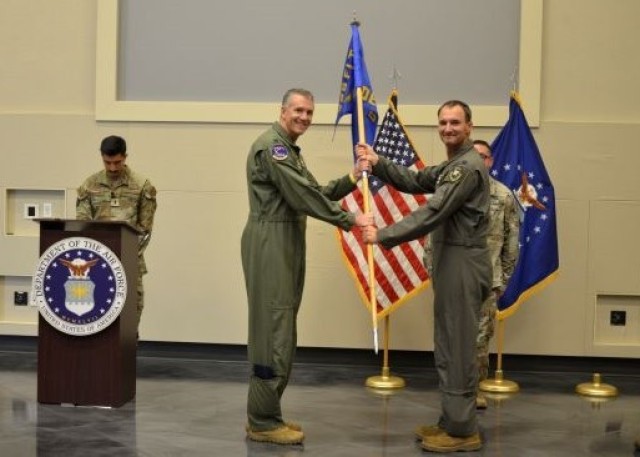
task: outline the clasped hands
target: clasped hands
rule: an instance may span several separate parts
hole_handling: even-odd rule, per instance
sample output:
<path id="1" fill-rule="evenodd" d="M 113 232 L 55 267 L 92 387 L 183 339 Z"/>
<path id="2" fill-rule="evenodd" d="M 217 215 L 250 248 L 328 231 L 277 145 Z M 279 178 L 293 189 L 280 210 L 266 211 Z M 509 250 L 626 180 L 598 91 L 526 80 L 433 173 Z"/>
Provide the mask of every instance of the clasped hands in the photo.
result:
<path id="1" fill-rule="evenodd" d="M 362 236 L 363 241 L 368 244 L 375 244 L 377 241 L 377 228 L 374 223 L 374 219 L 372 213 L 369 212 L 367 213 L 356 214 L 356 225 L 361 228 Z"/>
<path id="2" fill-rule="evenodd" d="M 373 165 L 374 167 L 378 162 L 378 156 L 370 145 L 363 143 L 358 143 L 355 148 L 355 151 L 357 159 L 354 169 L 354 175 L 360 178 L 363 172 L 370 173 Z M 368 244 L 375 244 L 377 241 L 377 228 L 374 222 L 373 214 L 371 212 L 356 215 L 356 225 L 361 227 L 363 241 Z"/>
<path id="3" fill-rule="evenodd" d="M 365 143 L 358 143 L 355 147 L 355 155 L 357 159 L 354 168 L 353 175 L 359 180 L 362 176 L 363 172 L 371 173 L 372 167 L 378 163 L 378 156 L 375 152 L 371 146 Z"/>

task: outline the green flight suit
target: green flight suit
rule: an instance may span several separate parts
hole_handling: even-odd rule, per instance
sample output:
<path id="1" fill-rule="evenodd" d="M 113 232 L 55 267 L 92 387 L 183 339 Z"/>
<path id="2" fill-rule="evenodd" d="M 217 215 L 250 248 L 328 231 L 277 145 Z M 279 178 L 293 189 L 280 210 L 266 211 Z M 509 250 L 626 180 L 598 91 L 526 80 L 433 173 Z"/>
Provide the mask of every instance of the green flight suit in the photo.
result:
<path id="1" fill-rule="evenodd" d="M 246 167 L 250 213 L 242 235 L 241 252 L 249 310 L 248 356 L 251 367 L 247 408 L 249 425 L 255 431 L 273 430 L 283 424 L 280 400 L 288 382 L 297 343 L 297 316 L 302 296 L 305 277 L 305 243 L 306 217 L 311 216 L 349 231 L 355 223 L 355 215 L 341 209 L 340 204 L 335 202 L 354 190 L 356 186 L 348 175 L 331 182 L 326 186 L 321 186 L 307 169 L 300 154 L 300 148 L 294 144 L 277 121 L 254 142 L 248 155 Z"/>
<path id="2" fill-rule="evenodd" d="M 493 269 L 493 291 L 481 306 L 477 343 L 478 355 L 479 383 L 488 378 L 489 370 L 489 343 L 494 333 L 497 308 L 497 298 L 505 289 L 516 265 L 519 251 L 519 206 L 510 190 L 500 182 L 490 177 L 490 223 L 487 242 Z M 430 237 L 427 237 L 425 245 L 425 265 L 430 277 L 433 271 L 432 250 Z"/>
<path id="3" fill-rule="evenodd" d="M 434 353 L 441 394 L 442 410 L 439 424 L 450 436 L 465 437 L 477 432 L 475 402 L 478 374 L 476 362 L 478 322 L 481 305 L 491 291 L 492 269 L 486 242 L 489 219 L 489 177 L 482 161 L 471 142 L 467 141 L 446 162 L 415 172 L 381 158 L 372 173 L 404 193 L 433 193 L 427 203 L 400 221 L 379 231 L 378 240 L 383 247 L 389 247 L 430 234 L 433 251 L 433 266 L 432 281 L 434 293 Z"/>

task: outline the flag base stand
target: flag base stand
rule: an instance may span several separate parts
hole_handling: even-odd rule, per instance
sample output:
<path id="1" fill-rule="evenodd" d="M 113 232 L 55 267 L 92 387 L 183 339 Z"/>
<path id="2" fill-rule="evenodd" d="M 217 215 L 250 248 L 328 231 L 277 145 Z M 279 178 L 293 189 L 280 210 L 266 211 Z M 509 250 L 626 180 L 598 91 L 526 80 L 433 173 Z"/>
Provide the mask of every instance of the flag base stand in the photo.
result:
<path id="1" fill-rule="evenodd" d="M 484 392 L 501 393 L 514 393 L 519 391 L 519 385 L 515 382 L 509 380 L 505 380 L 502 370 L 496 370 L 495 375 L 495 379 L 488 379 L 484 380 L 479 383 L 479 389 Z"/>
<path id="2" fill-rule="evenodd" d="M 390 322 L 389 315 L 387 314 L 384 319 L 384 323 L 383 344 L 384 348 L 382 372 L 380 376 L 372 376 L 368 378 L 365 383 L 366 387 L 373 389 L 379 392 L 385 390 L 389 391 L 402 388 L 406 385 L 404 379 L 399 377 L 390 375 L 389 362 L 389 344 Z"/>
<path id="3" fill-rule="evenodd" d="M 405 387 L 405 383 L 404 379 L 399 377 L 390 375 L 388 367 L 383 367 L 381 376 L 372 376 L 368 378 L 365 383 L 366 387 L 377 389 L 399 389 Z"/>
<path id="4" fill-rule="evenodd" d="M 483 394 L 487 400 L 490 400 L 498 406 L 502 405 L 503 403 L 515 398 L 514 393 L 504 392 L 487 392 Z"/>
<path id="5" fill-rule="evenodd" d="M 616 387 L 601 382 L 601 377 L 600 373 L 593 373 L 593 382 L 583 383 L 579 384 L 575 389 L 578 394 L 586 396 L 595 397 L 614 397 L 618 395 L 618 391 Z"/>
<path id="6" fill-rule="evenodd" d="M 515 393 L 519 391 L 518 383 L 504 379 L 504 374 L 502 368 L 502 357 L 503 345 L 504 329 L 505 323 L 503 319 L 499 319 L 497 329 L 497 366 L 494 379 L 486 379 L 480 382 L 478 386 L 478 389 L 484 392 L 501 393 Z"/>

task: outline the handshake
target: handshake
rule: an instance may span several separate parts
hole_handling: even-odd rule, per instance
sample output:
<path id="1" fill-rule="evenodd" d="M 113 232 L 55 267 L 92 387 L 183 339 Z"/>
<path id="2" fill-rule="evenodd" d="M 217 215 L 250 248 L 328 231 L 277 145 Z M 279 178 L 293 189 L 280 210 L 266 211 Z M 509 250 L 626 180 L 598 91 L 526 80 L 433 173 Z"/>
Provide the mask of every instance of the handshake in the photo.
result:
<path id="1" fill-rule="evenodd" d="M 371 173 L 372 166 L 375 166 L 378 162 L 378 156 L 370 145 L 363 143 L 358 143 L 355 148 L 355 152 L 357 159 L 354 174 L 359 178 L 361 177 L 363 172 Z M 375 244 L 377 241 L 377 228 L 374 222 L 373 214 L 371 212 L 356 215 L 356 225 L 362 229 L 362 237 L 364 242 L 368 244 Z"/>

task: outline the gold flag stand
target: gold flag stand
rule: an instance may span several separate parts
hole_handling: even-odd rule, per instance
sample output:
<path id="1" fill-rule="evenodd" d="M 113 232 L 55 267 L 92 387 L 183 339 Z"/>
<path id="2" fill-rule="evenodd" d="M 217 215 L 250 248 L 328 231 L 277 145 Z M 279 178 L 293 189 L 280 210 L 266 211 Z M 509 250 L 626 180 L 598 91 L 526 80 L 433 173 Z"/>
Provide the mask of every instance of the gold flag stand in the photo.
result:
<path id="1" fill-rule="evenodd" d="M 614 397 L 618 395 L 618 391 L 616 387 L 601 382 L 601 373 L 594 373 L 592 382 L 582 383 L 576 386 L 576 392 L 581 395 L 592 397 L 606 398 L 610 397 Z"/>
<path id="2" fill-rule="evenodd" d="M 503 347 L 504 325 L 504 319 L 498 319 L 497 340 L 497 365 L 495 374 L 495 378 L 491 379 L 491 378 L 484 380 L 479 383 L 479 389 L 484 392 L 501 393 L 514 393 L 519 391 L 519 387 L 517 383 L 509 380 L 504 379 L 504 375 L 502 369 L 502 355 Z"/>
<path id="3" fill-rule="evenodd" d="M 399 377 L 390 375 L 389 362 L 389 315 L 386 315 L 384 319 L 383 348 L 383 366 L 381 375 L 368 377 L 365 383 L 366 387 L 377 389 L 389 390 L 402 388 L 406 385 L 404 379 Z"/>

